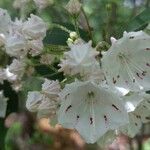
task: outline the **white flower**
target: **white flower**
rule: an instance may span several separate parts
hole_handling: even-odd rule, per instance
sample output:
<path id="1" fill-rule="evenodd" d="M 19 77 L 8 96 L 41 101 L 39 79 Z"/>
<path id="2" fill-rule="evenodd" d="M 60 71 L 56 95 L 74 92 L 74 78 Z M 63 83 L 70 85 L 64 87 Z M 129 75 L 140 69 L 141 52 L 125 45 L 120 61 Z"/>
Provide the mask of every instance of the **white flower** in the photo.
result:
<path id="1" fill-rule="evenodd" d="M 128 123 L 128 116 L 126 111 L 122 103 L 122 102 L 117 95 L 106 89 L 98 86 L 95 84 L 91 82 L 81 82 L 77 81 L 75 82 L 70 84 L 66 86 L 62 92 L 60 94 L 61 104 L 60 109 L 58 112 L 58 122 L 62 125 L 67 128 L 75 128 L 86 141 L 88 143 L 93 143 L 95 142 L 107 132 L 107 131 L 112 130 L 127 123 Z"/>
<path id="2" fill-rule="evenodd" d="M 25 39 L 21 34 L 17 33 L 15 34 L 10 34 L 6 39 L 5 47 L 6 49 L 6 53 L 11 56 L 18 57 L 24 57 L 27 53 L 27 44 Z"/>
<path id="3" fill-rule="evenodd" d="M 29 53 L 33 56 L 35 56 L 39 55 L 42 51 L 44 46 L 43 47 L 43 43 L 42 40 L 38 39 L 39 40 L 34 40 L 28 41 L 28 47 L 30 51 Z"/>
<path id="4" fill-rule="evenodd" d="M 134 137 L 138 132 L 139 134 L 139 132 L 141 128 L 143 123 L 145 123 L 150 122 L 150 95 L 148 94 L 143 94 L 142 92 L 142 95 L 138 94 L 137 97 L 136 97 L 134 93 L 133 96 L 129 96 L 129 100 L 132 104 L 133 101 L 133 106 L 137 105 L 135 106 L 137 107 L 133 110 L 135 111 L 130 111 L 129 114 L 129 124 L 126 125 L 120 128 L 120 131 L 127 135 L 131 137 Z M 130 97 L 134 98 L 133 99 L 132 101 Z M 137 100 L 138 104 L 134 102 L 136 102 Z M 127 100 L 126 98 L 125 101 Z M 140 96 L 140 98 L 139 97 L 138 96 Z M 140 99 L 140 101 L 138 100 Z M 143 96 L 143 99 L 142 97 Z M 142 98 L 142 101 L 141 99 Z"/>
<path id="5" fill-rule="evenodd" d="M 92 49 L 91 42 L 88 43 L 83 43 L 71 45 L 71 50 L 67 52 L 64 53 L 64 58 L 59 66 L 61 66 L 60 70 L 58 71 L 62 71 L 65 73 L 63 74 L 67 74 L 74 75 L 80 73 L 82 75 L 84 75 L 92 70 L 90 70 L 97 62 L 95 56 L 99 54 L 93 47 Z"/>
<path id="6" fill-rule="evenodd" d="M 37 91 L 32 91 L 34 92 L 28 92 L 27 100 L 26 103 L 26 107 L 29 111 L 33 112 L 37 112 L 40 104 L 41 104 L 42 101 L 44 97 L 44 95 Z"/>
<path id="7" fill-rule="evenodd" d="M 22 31 L 24 35 L 27 39 L 42 39 L 46 36 L 46 32 L 47 28 L 46 23 L 39 17 L 35 15 L 31 14 L 27 21 L 24 23 Z"/>
<path id="8" fill-rule="evenodd" d="M 136 91 L 140 90 L 144 88 L 145 90 L 150 88 L 150 58 L 150 36 L 145 33 L 141 31 L 137 32 L 131 32 L 127 33 L 125 32 L 122 38 L 115 42 L 113 44 L 110 48 L 106 53 L 104 53 L 102 60 L 102 65 L 108 84 L 115 86 L 121 87 Z"/>
<path id="9" fill-rule="evenodd" d="M 5 34 L 3 35 L 8 34 L 10 26 L 11 26 L 11 20 L 10 16 L 7 11 L 7 10 L 0 8 L 0 19 L 1 17 L 0 22 L 0 33 L 1 33 Z"/>
<path id="10" fill-rule="evenodd" d="M 3 92 L 4 91 L 0 91 L 0 118 L 4 118 L 6 114 L 7 105 L 7 101 L 8 99 L 4 97 Z"/>
<path id="11" fill-rule="evenodd" d="M 34 1 L 36 5 L 40 10 L 45 8 L 52 4 L 53 4 L 53 0 L 32 0 Z"/>
<path id="12" fill-rule="evenodd" d="M 8 66 L 9 71 L 14 74 L 17 75 L 17 78 L 21 78 L 23 76 L 25 69 L 26 64 L 22 61 L 17 59 L 13 59 L 12 63 Z"/>
<path id="13" fill-rule="evenodd" d="M 58 95 L 60 92 L 60 85 L 58 81 L 56 80 L 57 81 L 45 79 L 44 83 L 42 85 L 42 92 L 46 94 L 49 98 L 58 97 Z"/>

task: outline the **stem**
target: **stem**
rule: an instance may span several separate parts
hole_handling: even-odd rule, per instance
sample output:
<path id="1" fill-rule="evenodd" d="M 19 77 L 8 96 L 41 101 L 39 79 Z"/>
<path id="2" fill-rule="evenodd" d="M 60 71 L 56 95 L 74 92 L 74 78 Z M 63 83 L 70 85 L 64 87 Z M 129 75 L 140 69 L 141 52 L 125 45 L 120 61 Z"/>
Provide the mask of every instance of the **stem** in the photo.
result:
<path id="1" fill-rule="evenodd" d="M 75 29 L 77 33 L 78 37 L 80 37 L 80 32 L 79 31 L 78 24 L 77 17 L 73 17 L 74 25 Z"/>
<path id="2" fill-rule="evenodd" d="M 53 23 L 49 25 L 49 28 L 58 28 L 68 33 L 69 35 L 72 31 L 61 25 L 59 24 Z"/>
<path id="3" fill-rule="evenodd" d="M 90 24 L 88 20 L 88 18 L 83 8 L 81 8 L 81 10 L 85 18 L 86 23 L 88 28 L 88 31 L 90 39 L 93 41 L 93 35 L 91 29 Z"/>

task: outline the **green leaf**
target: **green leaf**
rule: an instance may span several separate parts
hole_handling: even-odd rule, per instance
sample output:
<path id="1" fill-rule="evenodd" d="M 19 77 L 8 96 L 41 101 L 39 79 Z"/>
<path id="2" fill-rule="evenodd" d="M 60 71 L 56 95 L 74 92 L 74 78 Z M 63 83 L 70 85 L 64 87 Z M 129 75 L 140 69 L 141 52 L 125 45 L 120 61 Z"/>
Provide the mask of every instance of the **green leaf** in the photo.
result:
<path id="1" fill-rule="evenodd" d="M 144 29 L 150 21 L 150 8 L 148 8 L 146 9 L 138 15 L 131 20 L 128 24 L 127 31 L 135 31 Z"/>

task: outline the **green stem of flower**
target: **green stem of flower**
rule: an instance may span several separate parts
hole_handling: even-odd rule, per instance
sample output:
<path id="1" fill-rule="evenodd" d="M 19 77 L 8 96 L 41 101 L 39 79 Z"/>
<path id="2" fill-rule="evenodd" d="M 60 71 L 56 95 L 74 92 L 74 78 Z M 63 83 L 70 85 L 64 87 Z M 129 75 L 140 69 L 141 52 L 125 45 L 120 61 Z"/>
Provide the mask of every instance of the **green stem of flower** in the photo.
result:
<path id="1" fill-rule="evenodd" d="M 93 36 L 90 25 L 88 18 L 83 8 L 81 8 L 81 12 L 83 13 L 85 19 L 88 29 L 89 36 L 93 43 L 94 41 Z"/>
<path id="2" fill-rule="evenodd" d="M 61 25 L 59 24 L 53 23 L 49 25 L 49 28 L 58 28 L 68 33 L 69 35 L 72 31 Z"/>

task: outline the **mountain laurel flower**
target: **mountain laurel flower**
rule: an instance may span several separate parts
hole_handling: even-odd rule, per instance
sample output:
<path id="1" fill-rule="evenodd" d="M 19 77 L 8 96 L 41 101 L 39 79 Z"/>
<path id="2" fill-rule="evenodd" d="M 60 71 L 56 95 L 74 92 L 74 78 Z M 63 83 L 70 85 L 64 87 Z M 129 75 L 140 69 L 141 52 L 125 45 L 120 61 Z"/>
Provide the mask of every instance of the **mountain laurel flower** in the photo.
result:
<path id="1" fill-rule="evenodd" d="M 18 33 L 14 34 L 10 34 L 6 39 L 5 47 L 6 49 L 6 53 L 11 56 L 16 57 L 24 57 L 27 53 L 28 52 L 27 49 L 27 42 L 24 37 L 20 34 Z"/>
<path id="2" fill-rule="evenodd" d="M 0 91 L 0 118 L 4 118 L 6 114 L 7 104 L 7 100 L 8 100 L 5 96 L 4 98 L 3 91 Z"/>
<path id="3" fill-rule="evenodd" d="M 130 33 L 125 32 L 122 38 L 114 42 L 108 51 L 104 53 L 102 60 L 102 67 L 104 71 L 108 84 L 115 86 L 121 87 L 132 90 L 133 91 L 137 91 L 143 89 L 145 90 L 150 88 L 150 40 L 150 36 L 142 31 L 137 31 L 139 32 L 128 32 Z"/>
<path id="4" fill-rule="evenodd" d="M 43 43 L 41 39 L 36 39 L 38 40 L 32 40 L 28 41 L 28 46 L 29 52 L 32 56 L 36 56 L 40 54 L 41 54 L 42 51 L 44 47 Z"/>
<path id="5" fill-rule="evenodd" d="M 78 1 L 80 0 L 69 0 L 69 1 L 66 6 L 67 7 L 65 7 L 68 12 L 73 15 L 79 14 L 81 9 L 82 4 Z"/>
<path id="6" fill-rule="evenodd" d="M 42 92 L 48 96 L 49 98 L 58 97 L 58 95 L 60 92 L 60 85 L 58 81 L 56 80 L 57 81 L 45 79 L 44 83 L 42 85 Z"/>
<path id="7" fill-rule="evenodd" d="M 141 128 L 143 123 L 147 123 L 150 122 L 150 95 L 148 94 L 142 94 L 143 96 L 142 101 L 138 103 L 138 104 L 134 110 L 135 111 L 130 111 L 129 114 L 129 123 L 126 125 L 120 128 L 120 131 L 127 135 L 131 137 L 134 137 L 138 132 L 139 134 L 139 132 Z M 136 100 L 137 100 L 138 96 L 137 97 L 130 95 L 132 96 L 128 96 L 131 97 L 135 100 L 132 100 L 134 106 Z M 141 99 L 141 95 L 140 98 L 138 99 Z M 130 97 L 129 100 L 130 102 Z M 134 99 L 135 97 L 136 99 Z"/>
<path id="8" fill-rule="evenodd" d="M 86 73 L 90 72 L 92 67 L 97 63 L 97 60 L 95 58 L 99 53 L 91 46 L 91 42 L 87 43 L 84 43 L 74 44 L 70 46 L 70 51 L 64 53 L 64 59 L 62 59 L 60 64 L 59 65 L 61 68 L 58 70 L 64 72 L 64 74 L 68 74 L 73 75 L 80 73 L 81 75 L 85 75 Z"/>
<path id="9" fill-rule="evenodd" d="M 12 62 L 8 67 L 9 71 L 14 74 L 17 75 L 17 78 L 21 78 L 23 75 L 25 71 L 25 68 L 26 64 L 21 60 L 15 59 L 14 58 Z"/>
<path id="10" fill-rule="evenodd" d="M 128 115 L 121 100 L 120 99 L 116 94 L 90 81 L 83 82 L 77 81 L 76 81 L 72 83 L 65 86 L 65 87 L 60 94 L 61 104 L 60 108 L 58 112 L 58 123 L 67 128 L 76 129 L 79 133 L 85 140 L 88 143 L 94 143 L 108 131 L 113 130 L 119 127 L 128 123 Z"/>
<path id="11" fill-rule="evenodd" d="M 46 35 L 47 26 L 45 22 L 39 17 L 35 15 L 31 14 L 27 21 L 25 22 L 24 23 L 22 31 L 24 36 L 28 39 L 43 39 Z"/>

